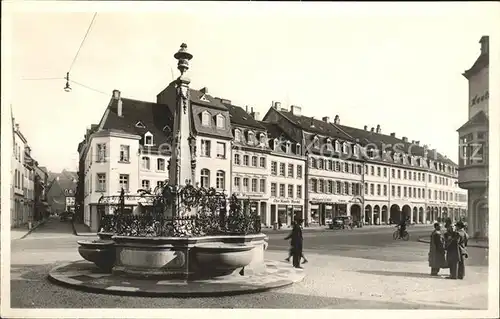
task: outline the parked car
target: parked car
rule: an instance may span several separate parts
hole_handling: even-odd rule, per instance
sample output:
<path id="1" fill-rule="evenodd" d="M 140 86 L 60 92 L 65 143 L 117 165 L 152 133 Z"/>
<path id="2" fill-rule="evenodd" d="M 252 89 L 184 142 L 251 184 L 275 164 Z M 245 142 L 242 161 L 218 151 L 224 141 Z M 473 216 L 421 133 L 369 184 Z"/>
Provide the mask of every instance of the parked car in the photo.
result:
<path id="1" fill-rule="evenodd" d="M 60 220 L 61 222 L 70 221 L 72 218 L 72 213 L 67 211 L 65 211 L 59 214 Z"/>
<path id="2" fill-rule="evenodd" d="M 340 216 L 334 217 L 332 221 L 329 225 L 329 228 L 332 229 L 352 229 L 353 227 L 352 217 L 351 216 L 347 216 L 343 215 L 345 216 Z"/>

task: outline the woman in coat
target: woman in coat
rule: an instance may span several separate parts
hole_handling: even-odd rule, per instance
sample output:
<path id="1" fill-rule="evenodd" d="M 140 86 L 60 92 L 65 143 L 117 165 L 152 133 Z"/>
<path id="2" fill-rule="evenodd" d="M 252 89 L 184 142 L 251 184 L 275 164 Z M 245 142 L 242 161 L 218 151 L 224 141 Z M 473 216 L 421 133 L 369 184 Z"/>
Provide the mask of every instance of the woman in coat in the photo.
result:
<path id="1" fill-rule="evenodd" d="M 439 223 L 434 223 L 434 230 L 431 234 L 430 243 L 430 248 L 428 257 L 429 265 L 431 268 L 431 276 L 437 276 L 441 268 L 448 268 L 447 265 L 445 255 L 445 250 L 443 236 L 441 232 L 441 227 Z"/>

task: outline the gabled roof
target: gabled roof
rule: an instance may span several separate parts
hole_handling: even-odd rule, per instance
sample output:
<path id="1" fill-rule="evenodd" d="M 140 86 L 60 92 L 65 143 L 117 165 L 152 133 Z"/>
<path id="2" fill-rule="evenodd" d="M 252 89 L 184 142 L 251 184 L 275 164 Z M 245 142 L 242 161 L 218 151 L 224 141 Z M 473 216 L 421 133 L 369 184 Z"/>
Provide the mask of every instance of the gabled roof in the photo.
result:
<path id="1" fill-rule="evenodd" d="M 488 124 L 489 120 L 486 114 L 481 109 L 481 111 L 477 113 L 458 129 L 457 132 L 459 132 L 465 129 L 466 128 L 476 125 L 481 125 Z"/>
<path id="2" fill-rule="evenodd" d="M 354 141 L 352 137 L 347 134 L 339 127 L 334 124 L 330 123 L 310 117 L 294 115 L 291 111 L 278 110 L 274 110 L 281 114 L 291 122 L 303 130 L 311 133 L 324 135 L 330 137 L 334 139 L 339 139 L 347 141 Z"/>
<path id="3" fill-rule="evenodd" d="M 472 76 L 476 74 L 481 70 L 489 65 L 489 55 L 487 54 L 481 54 L 477 59 L 471 68 L 467 70 L 462 74 L 465 78 L 469 79 Z"/>
<path id="4" fill-rule="evenodd" d="M 208 94 L 194 89 L 190 89 L 190 99 L 191 103 L 192 103 L 220 110 L 227 110 L 227 107 L 218 99 Z M 208 101 L 200 99 L 204 96 Z"/>
<path id="5" fill-rule="evenodd" d="M 223 103 L 229 111 L 231 124 L 234 124 L 263 130 L 265 129 L 263 125 L 257 121 L 241 107 L 237 106 L 231 104 Z"/>
<path id="6" fill-rule="evenodd" d="M 267 130 L 268 139 L 271 140 L 275 138 L 282 138 L 286 140 L 288 140 L 293 143 L 300 143 L 300 141 L 296 141 L 285 132 L 275 123 L 274 123 L 259 121 L 258 123 L 262 126 Z"/>
<path id="7" fill-rule="evenodd" d="M 169 141 L 171 131 L 173 124 L 173 117 L 167 105 L 160 104 L 125 98 L 121 98 L 122 104 L 122 116 L 118 116 L 117 111 L 117 100 L 113 100 L 109 108 L 109 113 L 103 125 L 103 130 L 119 130 L 126 133 L 139 135 L 143 137 L 145 133 L 149 131 L 153 134 L 153 141 L 156 146 L 160 145 Z M 136 127 L 138 121 L 144 124 L 144 127 Z M 166 126 L 170 128 L 170 132 L 166 132 L 162 129 Z"/>

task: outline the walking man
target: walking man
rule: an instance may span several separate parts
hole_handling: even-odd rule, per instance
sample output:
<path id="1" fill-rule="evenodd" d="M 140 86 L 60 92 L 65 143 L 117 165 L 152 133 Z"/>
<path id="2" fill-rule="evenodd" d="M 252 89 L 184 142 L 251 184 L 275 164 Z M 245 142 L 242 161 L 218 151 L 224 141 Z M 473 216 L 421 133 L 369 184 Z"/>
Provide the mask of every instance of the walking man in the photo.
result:
<path id="1" fill-rule="evenodd" d="M 303 239 L 302 235 L 302 231 L 300 225 L 303 221 L 299 218 L 297 218 L 293 224 L 293 227 L 291 233 L 284 239 L 286 240 L 291 239 L 291 253 L 293 258 L 292 261 L 293 267 L 298 268 L 302 268 L 300 265 L 300 260 L 303 255 L 302 250 Z"/>
<path id="2" fill-rule="evenodd" d="M 463 230 L 464 226 L 463 222 L 459 221 L 455 226 L 457 228 L 453 232 L 447 244 L 447 254 L 448 264 L 450 268 L 450 274 L 449 279 L 463 279 L 465 275 L 465 266 L 464 261 L 468 256 L 466 248 L 467 247 L 468 237 L 467 233 Z"/>

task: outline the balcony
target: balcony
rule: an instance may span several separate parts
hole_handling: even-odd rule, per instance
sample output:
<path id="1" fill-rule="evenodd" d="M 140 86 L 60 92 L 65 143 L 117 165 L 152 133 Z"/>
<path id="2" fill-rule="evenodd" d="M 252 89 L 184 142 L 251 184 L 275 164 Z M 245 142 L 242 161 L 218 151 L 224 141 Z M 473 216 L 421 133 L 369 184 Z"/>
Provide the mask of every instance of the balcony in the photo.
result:
<path id="1" fill-rule="evenodd" d="M 488 163 L 482 163 L 480 164 L 473 164 L 459 167 L 458 183 L 459 187 L 464 189 L 479 188 L 486 187 L 488 180 Z"/>

